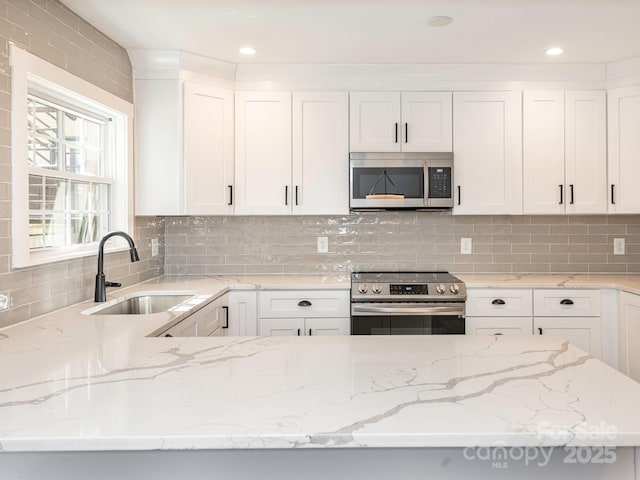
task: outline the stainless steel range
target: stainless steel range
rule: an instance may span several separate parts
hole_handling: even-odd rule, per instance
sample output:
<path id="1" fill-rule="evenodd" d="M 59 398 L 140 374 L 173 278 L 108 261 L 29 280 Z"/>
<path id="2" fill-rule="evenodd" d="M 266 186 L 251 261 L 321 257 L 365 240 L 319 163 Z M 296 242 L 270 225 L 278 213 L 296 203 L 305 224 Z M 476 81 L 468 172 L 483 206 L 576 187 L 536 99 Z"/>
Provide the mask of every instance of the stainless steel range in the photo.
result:
<path id="1" fill-rule="evenodd" d="M 465 334 L 465 312 L 466 290 L 463 282 L 451 274 L 444 272 L 368 272 L 364 273 L 352 273 L 351 284 L 351 335 L 420 335 L 443 334 Z"/>

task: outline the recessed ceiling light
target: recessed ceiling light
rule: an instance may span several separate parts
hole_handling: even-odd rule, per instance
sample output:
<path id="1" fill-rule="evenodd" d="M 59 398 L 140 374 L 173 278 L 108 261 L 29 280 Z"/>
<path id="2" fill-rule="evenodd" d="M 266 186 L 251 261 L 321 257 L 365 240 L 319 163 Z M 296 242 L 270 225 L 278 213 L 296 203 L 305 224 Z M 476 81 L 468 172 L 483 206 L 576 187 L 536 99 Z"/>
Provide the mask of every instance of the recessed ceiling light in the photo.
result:
<path id="1" fill-rule="evenodd" d="M 239 49 L 239 52 L 244 55 L 254 55 L 256 52 L 257 51 L 253 48 L 248 46 L 246 46 Z"/>
<path id="2" fill-rule="evenodd" d="M 429 26 L 436 27 L 441 27 L 449 25 L 454 20 L 450 17 L 446 16 L 435 16 L 427 19 L 427 22 Z"/>
<path id="3" fill-rule="evenodd" d="M 562 48 L 558 47 L 553 47 L 548 49 L 547 49 L 545 53 L 550 56 L 554 56 L 562 54 L 564 51 Z"/>

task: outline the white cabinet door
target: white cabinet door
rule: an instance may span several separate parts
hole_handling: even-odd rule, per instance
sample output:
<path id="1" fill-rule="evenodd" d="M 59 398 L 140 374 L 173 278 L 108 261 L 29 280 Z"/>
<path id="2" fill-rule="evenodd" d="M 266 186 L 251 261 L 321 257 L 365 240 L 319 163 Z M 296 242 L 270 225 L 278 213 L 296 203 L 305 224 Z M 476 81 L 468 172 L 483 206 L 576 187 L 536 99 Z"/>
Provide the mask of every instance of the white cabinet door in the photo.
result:
<path id="1" fill-rule="evenodd" d="M 346 317 L 340 318 L 305 318 L 305 335 L 311 336 L 328 335 L 350 335 L 350 318 Z"/>
<path id="2" fill-rule="evenodd" d="M 186 215 L 208 215 L 229 214 L 233 212 L 232 199 L 234 158 L 233 153 L 234 134 L 233 127 L 233 93 L 208 86 L 186 82 L 184 86 L 184 144 Z"/>
<path id="3" fill-rule="evenodd" d="M 621 371 L 636 381 L 640 382 L 640 348 L 637 347 L 640 345 L 640 295 L 636 295 L 625 292 L 621 292 L 619 302 L 619 366 Z"/>
<path id="4" fill-rule="evenodd" d="M 601 317 L 534 317 L 534 335 L 556 335 L 561 337 L 597 358 L 600 358 L 602 354 L 602 344 L 601 321 Z"/>
<path id="5" fill-rule="evenodd" d="M 533 322 L 532 317 L 467 317 L 465 319 L 465 333 L 468 335 L 532 335 Z"/>
<path id="6" fill-rule="evenodd" d="M 257 335 L 257 293 L 254 291 L 232 291 L 227 294 L 228 296 L 227 304 L 228 308 L 229 324 L 227 336 L 253 336 Z"/>
<path id="7" fill-rule="evenodd" d="M 300 336 L 304 335 L 304 319 L 300 318 L 261 318 L 259 322 L 259 336 Z"/>
<path id="8" fill-rule="evenodd" d="M 533 295 L 531 289 L 504 289 L 482 288 L 470 288 L 467 290 L 466 315 L 473 317 L 531 317 L 533 314 Z"/>
<path id="9" fill-rule="evenodd" d="M 184 207 L 182 183 L 184 175 L 181 150 L 182 112 L 181 89 L 179 80 L 135 80 L 135 183 L 135 207 L 136 215 L 180 215 L 184 213 Z"/>
<path id="10" fill-rule="evenodd" d="M 608 94 L 608 165 L 609 191 L 609 213 L 640 213 L 640 188 L 638 188 L 638 178 L 640 178 L 640 86 L 610 90 Z"/>
<path id="11" fill-rule="evenodd" d="M 453 122 L 454 139 L 453 143 L 456 189 L 454 214 L 522 214 L 522 115 L 521 92 L 453 92 Z"/>
<path id="12" fill-rule="evenodd" d="M 293 214 L 321 215 L 349 214 L 349 187 L 348 183 L 349 169 L 349 150 L 348 125 L 349 111 L 348 94 L 344 92 L 293 92 Z"/>
<path id="13" fill-rule="evenodd" d="M 407 92 L 401 94 L 401 105 L 402 127 L 401 138 L 402 142 L 401 149 L 405 152 L 452 152 L 452 92 Z"/>
<path id="14" fill-rule="evenodd" d="M 235 213 L 240 214 L 287 214 L 291 212 L 292 191 L 291 182 L 291 92 L 237 92 L 235 98 L 236 112 L 236 140 Z"/>
<path id="15" fill-rule="evenodd" d="M 400 93 L 394 92 L 350 92 L 350 152 L 397 152 L 401 151 L 400 133 L 401 116 Z"/>
<path id="16" fill-rule="evenodd" d="M 564 133 L 565 121 L 564 117 L 565 107 L 564 92 L 560 91 L 553 92 L 524 92 L 523 103 L 523 211 L 527 214 L 559 214 L 564 213 L 568 195 L 565 185 L 565 142 Z"/>
<path id="17" fill-rule="evenodd" d="M 607 173 L 606 130 L 606 93 L 602 91 L 566 91 L 565 96 L 565 183 L 567 192 L 565 213 L 575 214 L 592 213 L 590 214 L 607 213 L 607 186 L 606 177 Z"/>

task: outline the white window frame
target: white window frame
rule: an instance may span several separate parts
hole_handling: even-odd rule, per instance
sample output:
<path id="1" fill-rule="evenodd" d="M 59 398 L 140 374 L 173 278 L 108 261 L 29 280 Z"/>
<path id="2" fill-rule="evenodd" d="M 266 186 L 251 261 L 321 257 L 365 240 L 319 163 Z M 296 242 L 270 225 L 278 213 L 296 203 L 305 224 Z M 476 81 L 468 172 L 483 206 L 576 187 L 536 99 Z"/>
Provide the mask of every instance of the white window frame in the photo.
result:
<path id="1" fill-rule="evenodd" d="M 10 48 L 10 61 L 12 68 L 11 132 L 12 150 L 12 268 L 18 268 L 93 255 L 97 254 L 98 242 L 67 247 L 30 250 L 29 244 L 28 161 L 28 119 L 27 96 L 31 89 L 43 93 L 52 98 L 72 99 L 73 104 L 88 111 L 98 112 L 102 115 L 111 119 L 110 126 L 113 130 L 114 144 L 114 185 L 111 193 L 112 205 L 111 230 L 124 230 L 134 235 L 133 195 L 133 105 L 126 101 L 12 44 Z M 112 241 L 107 251 L 121 250 L 127 247 L 125 242 Z"/>

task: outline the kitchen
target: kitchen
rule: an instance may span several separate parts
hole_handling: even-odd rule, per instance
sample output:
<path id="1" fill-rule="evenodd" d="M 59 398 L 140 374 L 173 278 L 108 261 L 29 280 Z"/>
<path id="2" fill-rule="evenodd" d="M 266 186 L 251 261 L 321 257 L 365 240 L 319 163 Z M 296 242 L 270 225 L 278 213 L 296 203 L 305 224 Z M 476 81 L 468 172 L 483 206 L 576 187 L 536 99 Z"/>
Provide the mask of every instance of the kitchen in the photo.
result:
<path id="1" fill-rule="evenodd" d="M 577 273 L 635 274 L 639 271 L 636 253 L 639 242 L 637 209 L 624 214 L 609 211 L 607 182 L 601 182 L 606 191 L 604 208 L 587 215 L 556 215 L 522 214 L 513 202 L 491 215 L 485 204 L 480 211 L 462 211 L 458 214 L 408 211 L 348 213 L 348 203 L 342 202 L 341 211 L 309 215 L 293 213 L 233 215 L 186 215 L 180 212 L 143 210 L 143 184 L 136 189 L 136 222 L 130 230 L 136 241 L 142 261 L 130 264 L 127 252 L 108 255 L 105 264 L 107 278 L 127 286 L 165 274 L 192 275 L 283 274 L 290 275 L 337 274 L 347 278 L 350 271 L 408 270 L 449 271 L 461 276 L 465 274 Z M 134 81 L 185 79 L 199 84 L 213 76 L 215 87 L 229 89 L 244 92 L 324 90 L 345 91 L 453 91 L 478 89 L 483 90 L 602 90 L 637 85 L 633 61 L 616 61 L 639 55 L 632 53 L 594 63 L 547 63 L 541 58 L 536 65 L 500 65 L 499 74 L 489 66 L 400 65 L 394 68 L 371 65 L 327 69 L 320 65 L 303 67 L 214 61 L 208 62 L 192 54 L 165 51 L 163 59 L 132 51 L 133 71 L 126 51 L 57 2 L 8 2 L 3 2 L 3 35 L 21 47 L 131 102 L 134 97 Z M 11 153 L 8 128 L 11 110 L 8 51 L 3 55 L 3 122 L 2 155 L 5 214 L 2 221 L 4 244 L 1 292 L 9 293 L 10 308 L 0 314 L 1 325 L 9 325 L 93 298 L 95 256 L 12 270 L 10 223 Z M 164 174 L 169 187 L 152 186 L 150 207 L 172 198 L 184 199 L 175 180 L 183 173 L 178 170 Z M 613 254 L 613 237 L 626 239 L 626 255 Z M 168 65 L 157 79 L 151 78 L 154 62 L 164 60 Z M 461 238 L 471 238 L 471 254 L 460 254 Z M 327 253 L 318 253 L 318 237 L 328 237 Z M 521 285 L 525 290 L 541 284 L 524 280 Z M 228 179 L 224 179 L 224 204 L 228 203 Z M 615 285 L 596 283 L 593 288 L 613 289 Z M 158 255 L 153 256 L 153 239 L 158 241 Z M 344 164 L 345 186 L 348 174 L 347 153 Z M 285 207 L 278 189 L 278 208 Z M 145 169 L 144 180 L 155 178 Z M 287 193 L 293 205 L 293 188 Z M 187 208 L 174 201 L 173 208 Z M 168 127 L 177 132 L 177 122 Z M 633 8 L 626 16 L 633 19 Z"/>

